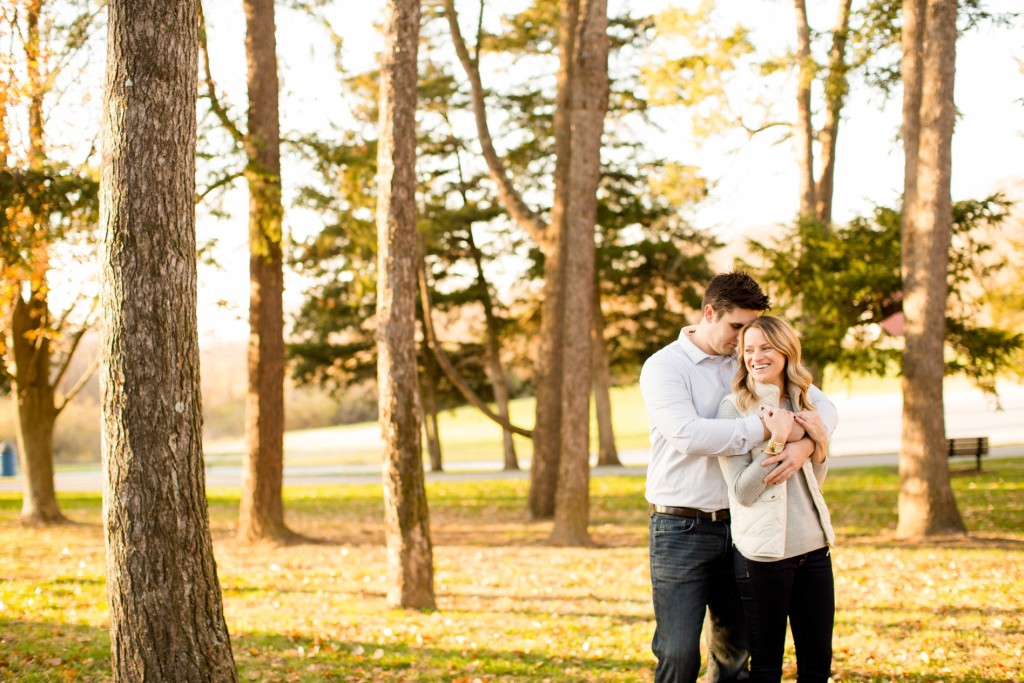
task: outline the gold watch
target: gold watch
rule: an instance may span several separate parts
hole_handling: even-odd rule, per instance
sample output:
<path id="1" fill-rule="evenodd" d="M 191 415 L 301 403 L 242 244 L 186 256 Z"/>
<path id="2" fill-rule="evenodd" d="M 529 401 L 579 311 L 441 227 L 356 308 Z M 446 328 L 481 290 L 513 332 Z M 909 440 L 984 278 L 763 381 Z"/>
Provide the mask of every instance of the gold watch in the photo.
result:
<path id="1" fill-rule="evenodd" d="M 773 438 L 770 438 L 767 444 L 763 449 L 764 453 L 771 456 L 778 455 L 783 451 L 785 444 L 774 440 Z"/>

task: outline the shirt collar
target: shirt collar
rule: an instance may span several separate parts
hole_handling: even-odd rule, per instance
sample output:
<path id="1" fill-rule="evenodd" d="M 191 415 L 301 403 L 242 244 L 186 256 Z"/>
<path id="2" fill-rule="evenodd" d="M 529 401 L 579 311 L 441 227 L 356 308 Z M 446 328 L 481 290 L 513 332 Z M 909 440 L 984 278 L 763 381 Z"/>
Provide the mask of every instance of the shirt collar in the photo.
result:
<path id="1" fill-rule="evenodd" d="M 703 361 L 708 360 L 715 362 L 721 362 L 736 358 L 733 356 L 725 356 L 714 354 L 708 354 L 695 345 L 684 327 L 680 332 L 677 342 L 683 351 L 694 364 L 698 364 Z"/>

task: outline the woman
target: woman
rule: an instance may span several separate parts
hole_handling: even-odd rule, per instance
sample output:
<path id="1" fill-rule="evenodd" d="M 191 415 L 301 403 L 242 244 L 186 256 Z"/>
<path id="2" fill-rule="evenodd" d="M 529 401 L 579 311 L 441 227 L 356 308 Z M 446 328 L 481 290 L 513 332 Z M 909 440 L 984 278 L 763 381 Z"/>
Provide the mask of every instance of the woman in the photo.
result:
<path id="1" fill-rule="evenodd" d="M 750 452 L 719 459 L 728 486 L 736 577 L 745 612 L 751 652 L 751 681 L 781 681 L 787 618 L 792 627 L 800 683 L 829 680 L 835 605 L 830 549 L 835 537 L 820 487 L 827 470 L 827 431 L 807 396 L 812 376 L 801 364 L 801 348 L 795 329 L 781 317 L 761 316 L 746 324 L 738 339 L 742 359 L 732 384 L 733 392 L 721 402 L 718 418 L 732 418 L 761 413 L 772 437 Z M 795 441 L 806 435 L 814 442 L 814 451 L 799 473 L 780 485 L 769 486 L 762 482 L 767 472 L 759 463 L 770 455 L 780 452 L 787 441 Z"/>

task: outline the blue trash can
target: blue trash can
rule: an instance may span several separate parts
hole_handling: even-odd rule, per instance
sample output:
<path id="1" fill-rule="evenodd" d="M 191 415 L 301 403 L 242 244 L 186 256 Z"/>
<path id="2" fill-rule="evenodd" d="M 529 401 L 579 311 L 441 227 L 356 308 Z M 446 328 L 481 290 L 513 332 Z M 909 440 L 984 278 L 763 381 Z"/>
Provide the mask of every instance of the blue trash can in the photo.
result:
<path id="1" fill-rule="evenodd" d="M 17 459 L 14 446 L 9 442 L 4 442 L 2 448 L 2 454 L 0 454 L 0 476 L 5 477 L 11 477 L 15 476 L 17 464 Z"/>

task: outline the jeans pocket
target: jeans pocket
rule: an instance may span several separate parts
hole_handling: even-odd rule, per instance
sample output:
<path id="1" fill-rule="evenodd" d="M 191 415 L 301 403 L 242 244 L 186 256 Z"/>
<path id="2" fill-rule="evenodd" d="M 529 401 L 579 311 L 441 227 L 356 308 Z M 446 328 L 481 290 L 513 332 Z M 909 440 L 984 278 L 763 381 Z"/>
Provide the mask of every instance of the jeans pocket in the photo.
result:
<path id="1" fill-rule="evenodd" d="M 656 514 L 652 517 L 651 524 L 651 535 L 660 536 L 678 534 L 685 534 L 691 532 L 697 524 L 695 519 L 660 514 Z"/>

